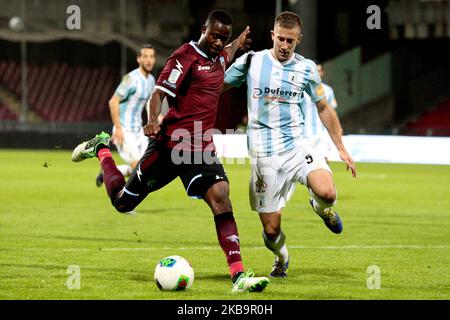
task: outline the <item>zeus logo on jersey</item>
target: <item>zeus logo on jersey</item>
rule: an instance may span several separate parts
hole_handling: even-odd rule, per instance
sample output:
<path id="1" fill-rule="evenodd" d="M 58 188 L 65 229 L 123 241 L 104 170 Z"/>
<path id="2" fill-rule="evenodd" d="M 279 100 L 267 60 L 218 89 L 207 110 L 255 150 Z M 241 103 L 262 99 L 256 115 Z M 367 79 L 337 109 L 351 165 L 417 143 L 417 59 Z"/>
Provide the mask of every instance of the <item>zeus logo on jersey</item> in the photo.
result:
<path id="1" fill-rule="evenodd" d="M 198 69 L 198 71 L 208 71 L 212 68 L 209 66 L 199 66 Z"/>
<path id="2" fill-rule="evenodd" d="M 296 97 L 299 93 L 299 92 L 283 90 L 280 88 L 274 89 L 268 88 L 270 87 L 265 87 L 264 90 L 260 88 L 254 88 L 253 95 L 254 98 L 257 98 L 263 94 L 263 93 L 267 95 L 269 94 L 281 96 L 292 97 Z"/>

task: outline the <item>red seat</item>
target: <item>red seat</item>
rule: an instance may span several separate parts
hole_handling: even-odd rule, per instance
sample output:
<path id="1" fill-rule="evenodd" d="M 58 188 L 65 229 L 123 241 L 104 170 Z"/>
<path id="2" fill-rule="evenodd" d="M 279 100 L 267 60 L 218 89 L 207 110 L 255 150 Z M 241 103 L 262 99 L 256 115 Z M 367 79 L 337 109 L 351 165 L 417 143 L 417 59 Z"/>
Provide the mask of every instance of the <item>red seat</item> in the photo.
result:
<path id="1" fill-rule="evenodd" d="M 406 131 L 414 134 L 423 135 L 446 136 L 450 136 L 450 100 L 439 105 L 438 107 L 431 111 L 426 112 L 419 117 L 415 121 L 408 123 Z"/>
<path id="2" fill-rule="evenodd" d="M 0 120 L 15 120 L 15 121 L 19 120 L 19 115 L 18 115 L 13 111 L 10 109 L 8 105 L 7 105 L 2 101 L 0 101 Z"/>
<path id="3" fill-rule="evenodd" d="M 69 66 L 64 63 L 54 63 L 45 65 L 29 64 L 28 69 L 28 104 L 30 108 L 46 121 L 68 122 L 99 121 L 110 121 L 108 102 L 120 80 L 118 70 L 105 66 L 92 68 L 77 66 Z M 21 91 L 21 68 L 20 63 L 12 61 L 0 61 L 0 84 L 20 99 Z M 16 118 L 20 117 L 1 105 L 1 119 L 8 118 Z"/>

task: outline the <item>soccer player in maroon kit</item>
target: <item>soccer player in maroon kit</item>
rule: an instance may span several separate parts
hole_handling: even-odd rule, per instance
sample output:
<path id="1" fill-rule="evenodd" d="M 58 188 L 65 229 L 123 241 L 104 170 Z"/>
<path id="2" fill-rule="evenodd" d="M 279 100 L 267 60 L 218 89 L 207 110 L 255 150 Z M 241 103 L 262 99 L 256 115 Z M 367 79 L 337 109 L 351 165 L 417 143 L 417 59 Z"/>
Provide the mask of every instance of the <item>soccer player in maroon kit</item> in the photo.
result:
<path id="1" fill-rule="evenodd" d="M 232 292 L 252 291 L 263 291 L 269 282 L 267 277 L 254 277 L 251 270 L 245 272 L 240 253 L 239 237 L 229 197 L 229 183 L 223 167 L 215 154 L 212 134 L 217 112 L 219 97 L 223 86 L 224 74 L 227 65 L 233 58 L 236 51 L 245 48 L 248 44 L 249 26 L 231 43 L 227 45 L 232 32 L 232 18 L 224 11 L 216 10 L 210 12 L 206 21 L 202 27 L 199 41 L 184 44 L 169 57 L 151 96 L 149 120 L 143 132 L 150 137 L 148 148 L 126 183 L 113 161 L 109 147 L 109 135 L 103 132 L 92 139 L 76 146 L 71 159 L 77 162 L 87 158 L 98 157 L 104 176 L 104 182 L 109 196 L 115 208 L 120 212 L 131 212 L 148 194 L 165 186 L 177 177 L 181 178 L 188 196 L 203 199 L 211 208 L 214 218 L 219 243 L 226 256 L 233 284 Z M 170 107 L 160 126 L 158 122 L 162 101 L 166 96 Z"/>

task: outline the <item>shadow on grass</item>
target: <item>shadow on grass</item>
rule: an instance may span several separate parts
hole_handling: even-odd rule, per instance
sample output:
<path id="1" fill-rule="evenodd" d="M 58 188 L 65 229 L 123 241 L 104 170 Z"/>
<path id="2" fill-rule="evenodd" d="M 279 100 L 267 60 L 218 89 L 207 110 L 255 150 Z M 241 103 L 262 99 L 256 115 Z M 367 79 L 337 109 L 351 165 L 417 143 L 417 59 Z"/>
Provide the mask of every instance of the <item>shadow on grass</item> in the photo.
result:
<path id="1" fill-rule="evenodd" d="M 185 208 L 177 207 L 162 208 L 154 209 L 145 209 L 137 207 L 135 210 L 137 213 L 137 215 L 144 214 L 158 214 L 166 212 L 181 212 L 185 211 Z"/>
<path id="2" fill-rule="evenodd" d="M 196 276 L 196 279 L 199 280 L 212 280 L 225 281 L 229 281 L 231 284 L 231 279 L 229 274 L 223 273 L 225 274 L 216 274 L 200 275 Z"/>
<path id="3" fill-rule="evenodd" d="M 64 276 L 66 271 L 69 265 L 67 264 L 28 264 L 0 263 L 0 267 L 17 268 L 24 268 L 48 270 L 51 271 L 56 270 L 61 271 Z M 90 267 L 82 266 L 81 269 L 83 271 L 92 271 L 97 272 L 102 274 L 107 273 L 114 273 L 116 272 L 120 274 L 125 274 L 130 272 L 129 269 L 113 268 L 109 268 L 111 267 L 105 268 L 104 266 L 96 267 Z"/>
<path id="4" fill-rule="evenodd" d="M 140 273 L 135 272 L 131 274 L 127 274 L 126 277 L 130 280 L 136 281 L 139 282 L 153 283 L 154 281 L 153 274 L 141 273 Z"/>
<path id="5" fill-rule="evenodd" d="M 219 247 L 216 242 L 198 241 L 192 241 L 180 243 L 180 241 L 176 241 L 160 240 L 146 237 L 140 234 L 130 233 L 129 238 L 103 238 L 99 237 L 77 236 L 70 236 L 66 235 L 62 236 L 58 235 L 53 236 L 43 235 L 28 235 L 27 237 L 31 238 L 35 238 L 53 240 L 83 241 L 92 242 L 108 242 L 135 243 L 139 243 L 149 245 L 149 244 L 153 247 L 161 249 L 165 249 L 160 247 L 168 247 L 172 246 L 177 247 L 189 248 L 190 246 L 195 247 L 208 247 L 215 246 Z"/>
<path id="6" fill-rule="evenodd" d="M 67 240 L 71 241 L 71 240 L 95 242 L 93 241 L 100 241 L 105 242 L 103 241 L 118 242 L 125 242 L 134 243 L 139 242 L 136 240 L 138 240 L 135 235 L 130 235 L 130 239 L 122 238 L 107 238 L 93 237 L 71 236 L 51 236 L 39 235 L 35 235 L 33 236 L 29 236 L 27 237 L 55 240 Z"/>
<path id="7" fill-rule="evenodd" d="M 318 276 L 330 278 L 336 278 L 336 277 L 340 279 L 346 278 L 347 279 L 351 279 L 355 277 L 355 272 L 360 271 L 356 269 L 353 272 L 350 268 L 348 271 L 344 271 L 340 269 L 334 268 L 300 268 L 298 269 L 288 270 L 291 272 L 289 273 L 294 273 L 298 275 L 298 277 L 302 278 L 310 276 Z"/>

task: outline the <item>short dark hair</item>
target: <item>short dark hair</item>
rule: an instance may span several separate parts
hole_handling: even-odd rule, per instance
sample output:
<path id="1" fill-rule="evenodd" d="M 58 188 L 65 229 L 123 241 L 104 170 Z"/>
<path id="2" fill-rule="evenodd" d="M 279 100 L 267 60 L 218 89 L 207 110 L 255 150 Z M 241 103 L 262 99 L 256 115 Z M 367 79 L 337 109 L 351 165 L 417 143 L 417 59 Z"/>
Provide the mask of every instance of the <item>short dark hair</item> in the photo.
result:
<path id="1" fill-rule="evenodd" d="M 217 21 L 223 24 L 227 25 L 231 25 L 232 23 L 232 19 L 230 15 L 226 12 L 222 10 L 214 10 L 209 13 L 205 23 L 206 26 L 215 21 Z"/>
<path id="2" fill-rule="evenodd" d="M 143 44 L 139 49 L 137 53 L 138 58 L 140 55 L 141 57 L 141 53 L 142 49 L 156 49 L 152 46 L 154 45 L 148 44 Z"/>
<path id="3" fill-rule="evenodd" d="M 295 28 L 296 26 L 300 27 L 301 30 L 303 26 L 303 25 L 302 21 L 298 15 L 293 12 L 288 11 L 284 11 L 275 18 L 275 26 L 277 23 L 280 27 L 287 28 Z"/>

